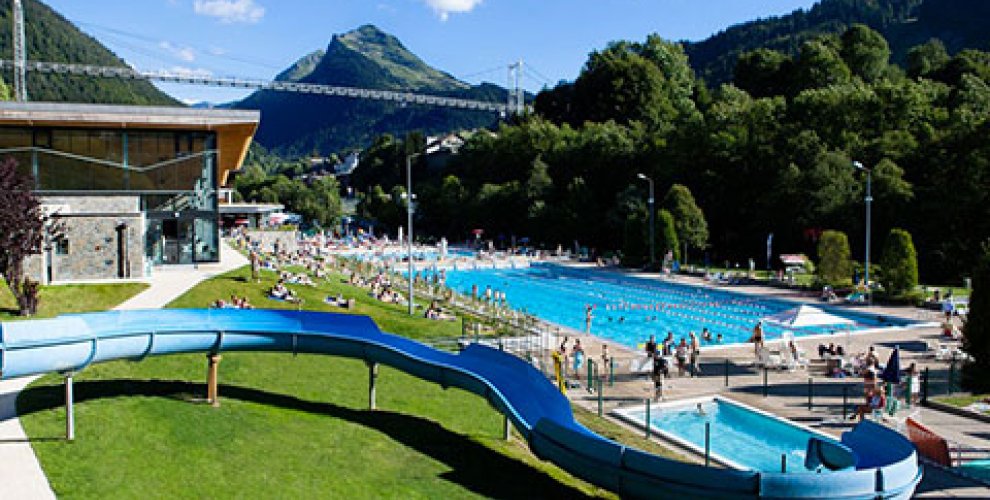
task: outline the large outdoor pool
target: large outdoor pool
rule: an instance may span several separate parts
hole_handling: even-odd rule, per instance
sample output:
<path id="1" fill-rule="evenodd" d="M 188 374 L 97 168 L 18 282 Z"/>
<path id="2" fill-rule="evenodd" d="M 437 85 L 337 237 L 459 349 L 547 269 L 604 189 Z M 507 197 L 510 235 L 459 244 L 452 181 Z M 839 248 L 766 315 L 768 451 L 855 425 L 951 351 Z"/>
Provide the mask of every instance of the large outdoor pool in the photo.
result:
<path id="1" fill-rule="evenodd" d="M 705 445 L 705 423 L 709 424 L 711 456 L 725 464 L 738 468 L 772 472 L 780 472 L 785 461 L 788 472 L 809 471 L 804 467 L 809 438 L 814 437 L 832 442 L 838 442 L 832 438 L 798 426 L 779 418 L 722 398 L 705 398 L 698 400 L 652 405 L 650 415 L 651 428 L 655 432 L 703 454 Z M 616 410 L 618 416 L 642 428 L 646 419 L 646 409 L 642 408 Z M 696 407 L 700 404 L 704 414 L 700 413 Z"/>
<path id="2" fill-rule="evenodd" d="M 446 285 L 463 294 L 470 294 L 474 284 L 482 295 L 487 287 L 504 292 L 510 307 L 524 310 L 545 320 L 584 332 L 586 306 L 593 306 L 592 334 L 635 348 L 653 334 L 660 338 L 670 331 L 678 339 L 692 331 L 699 333 L 706 327 L 712 332 L 713 344 L 719 333 L 723 334 L 723 345 L 747 342 L 755 324 L 759 319 L 796 307 L 794 303 L 702 287 L 629 277 L 612 272 L 572 268 L 548 264 L 539 264 L 523 269 L 484 269 L 446 272 Z M 840 334 L 850 330 L 907 325 L 908 321 L 863 314 L 840 309 L 828 312 L 853 320 L 855 324 L 824 327 L 787 328 L 796 336 Z M 766 325 L 765 330 L 768 339 L 779 338 L 784 330 L 773 325 Z"/>

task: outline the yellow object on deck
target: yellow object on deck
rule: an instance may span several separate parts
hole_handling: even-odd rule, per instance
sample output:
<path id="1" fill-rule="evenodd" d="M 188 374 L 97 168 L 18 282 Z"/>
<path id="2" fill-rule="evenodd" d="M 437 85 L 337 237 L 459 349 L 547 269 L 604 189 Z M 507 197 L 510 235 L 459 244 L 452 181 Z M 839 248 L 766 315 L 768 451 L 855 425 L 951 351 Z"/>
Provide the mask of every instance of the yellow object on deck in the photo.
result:
<path id="1" fill-rule="evenodd" d="M 554 372 L 556 379 L 558 387 L 562 394 L 566 394 L 566 383 L 565 379 L 563 375 L 563 363 L 560 352 L 554 351 L 552 355 L 554 366 Z"/>

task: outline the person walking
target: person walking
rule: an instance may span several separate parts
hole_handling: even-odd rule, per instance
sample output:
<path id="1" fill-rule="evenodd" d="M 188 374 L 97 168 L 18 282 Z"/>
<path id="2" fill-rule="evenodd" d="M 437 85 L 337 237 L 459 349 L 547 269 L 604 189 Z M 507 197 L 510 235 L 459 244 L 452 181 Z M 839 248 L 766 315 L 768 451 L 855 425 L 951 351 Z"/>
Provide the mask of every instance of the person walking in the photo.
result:
<path id="1" fill-rule="evenodd" d="M 699 364 L 700 348 L 699 340 L 694 332 L 689 333 L 690 338 L 689 355 L 691 376 L 694 377 L 700 375 L 701 371 Z"/>

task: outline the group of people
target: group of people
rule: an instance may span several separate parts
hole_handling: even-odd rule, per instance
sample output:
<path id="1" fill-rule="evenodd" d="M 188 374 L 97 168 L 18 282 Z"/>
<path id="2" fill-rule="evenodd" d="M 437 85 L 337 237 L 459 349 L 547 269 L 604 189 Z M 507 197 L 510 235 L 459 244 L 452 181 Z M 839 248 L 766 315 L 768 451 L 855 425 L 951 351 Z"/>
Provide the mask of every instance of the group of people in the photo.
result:
<path id="1" fill-rule="evenodd" d="M 428 319 L 435 320 L 452 321 L 456 320 L 456 316 L 452 314 L 443 311 L 440 306 L 437 300 L 433 300 L 424 313 L 424 317 Z"/>
<path id="2" fill-rule="evenodd" d="M 247 297 L 240 297 L 235 294 L 231 294 L 229 302 L 221 298 L 211 303 L 211 307 L 223 309 L 254 309 L 253 305 L 248 301 Z"/>
<path id="3" fill-rule="evenodd" d="M 575 378 L 581 379 L 581 371 L 585 364 L 587 355 L 580 339 L 574 339 L 573 345 L 567 347 L 570 341 L 569 337 L 565 337 L 559 347 L 558 352 L 563 362 L 563 370 L 567 373 L 568 367 Z M 612 355 L 608 352 L 608 344 L 602 343 L 601 352 L 599 359 L 599 363 L 598 377 L 603 381 L 609 372 L 612 361 Z M 567 362 L 569 358 L 571 362 L 569 367 Z M 588 387 L 589 391 L 593 390 L 593 387 Z"/>
<path id="4" fill-rule="evenodd" d="M 285 280 L 279 279 L 273 287 L 268 292 L 269 297 L 276 300 L 281 300 L 289 302 L 298 303 L 302 300 L 291 290 L 286 287 Z"/>

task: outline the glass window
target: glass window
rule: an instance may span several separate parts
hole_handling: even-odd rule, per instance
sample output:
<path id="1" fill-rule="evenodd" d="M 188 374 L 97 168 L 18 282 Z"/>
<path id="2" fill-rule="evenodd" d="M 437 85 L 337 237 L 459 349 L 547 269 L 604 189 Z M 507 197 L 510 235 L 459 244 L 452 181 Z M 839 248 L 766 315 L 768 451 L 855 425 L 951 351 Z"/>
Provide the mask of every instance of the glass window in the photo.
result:
<path id="1" fill-rule="evenodd" d="M 69 240 L 63 236 L 62 238 L 58 238 L 55 242 L 55 255 L 69 255 Z"/>
<path id="2" fill-rule="evenodd" d="M 219 253 L 218 240 L 219 238 L 217 218 L 215 216 L 210 218 L 197 218 L 194 223 L 195 242 L 194 240 L 196 261 L 199 262 L 214 262 L 219 260 Z"/>

